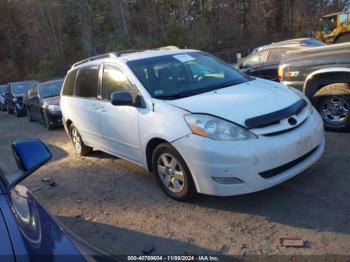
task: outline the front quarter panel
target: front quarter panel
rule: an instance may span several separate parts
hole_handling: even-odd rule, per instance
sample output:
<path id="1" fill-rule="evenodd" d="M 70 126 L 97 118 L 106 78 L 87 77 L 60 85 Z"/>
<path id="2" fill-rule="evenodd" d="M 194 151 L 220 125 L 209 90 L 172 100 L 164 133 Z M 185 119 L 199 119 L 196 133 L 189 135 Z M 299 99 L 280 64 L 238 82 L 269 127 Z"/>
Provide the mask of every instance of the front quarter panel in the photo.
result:
<path id="1" fill-rule="evenodd" d="M 169 104 L 165 101 L 157 100 L 153 100 L 150 104 L 150 109 L 144 113 L 140 113 L 139 120 L 139 126 L 140 134 L 141 146 L 143 153 L 143 160 L 144 166 L 147 170 L 146 149 L 148 142 L 155 138 L 159 138 L 164 140 L 170 143 L 178 139 L 191 133 L 191 131 L 185 122 L 184 115 L 190 112 Z"/>

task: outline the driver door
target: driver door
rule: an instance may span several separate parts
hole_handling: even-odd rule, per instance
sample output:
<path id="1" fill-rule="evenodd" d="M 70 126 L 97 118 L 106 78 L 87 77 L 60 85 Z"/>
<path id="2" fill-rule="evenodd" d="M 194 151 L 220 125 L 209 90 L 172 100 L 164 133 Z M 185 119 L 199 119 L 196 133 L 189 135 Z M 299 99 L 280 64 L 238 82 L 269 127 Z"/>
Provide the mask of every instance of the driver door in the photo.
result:
<path id="1" fill-rule="evenodd" d="M 111 104 L 111 93 L 118 91 L 129 91 L 135 99 L 138 94 L 138 90 L 134 86 L 129 80 L 127 76 L 117 65 L 111 64 L 104 64 L 102 74 L 102 96 L 100 114 L 100 119 L 103 136 L 103 146 L 105 150 L 111 153 L 128 159 L 136 162 L 141 163 L 140 135 L 139 132 L 139 109 L 134 106 L 116 106 Z"/>

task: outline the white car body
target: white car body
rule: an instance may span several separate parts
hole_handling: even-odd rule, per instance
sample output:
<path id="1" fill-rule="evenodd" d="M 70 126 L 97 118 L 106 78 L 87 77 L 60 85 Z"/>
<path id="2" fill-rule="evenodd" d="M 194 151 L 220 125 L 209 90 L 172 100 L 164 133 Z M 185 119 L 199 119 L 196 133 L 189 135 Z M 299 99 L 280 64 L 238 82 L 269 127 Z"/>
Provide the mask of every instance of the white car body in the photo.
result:
<path id="1" fill-rule="evenodd" d="M 257 78 L 251 81 L 233 86 L 174 100 L 164 100 L 153 98 L 127 65 L 127 61 L 172 54 L 199 52 L 195 50 L 149 51 L 128 54 L 118 57 L 111 57 L 89 61 L 73 67 L 72 70 L 91 65 L 99 65 L 105 63 L 111 63 L 120 67 L 127 77 L 137 88 L 145 103 L 144 109 L 130 106 L 116 106 L 98 99 L 88 99 L 62 95 L 60 103 L 67 132 L 67 123 L 73 123 L 78 129 L 85 144 L 92 147 L 131 161 L 150 171 L 147 147 L 152 141 L 160 139 L 169 143 L 179 152 L 185 161 L 191 173 L 197 192 L 212 195 L 225 196 L 249 193 L 265 189 L 278 184 L 293 177 L 312 165 L 320 158 L 324 150 L 324 137 L 323 124 L 321 118 L 316 110 L 310 111 L 306 105 L 298 114 L 293 116 L 297 122 L 296 126 L 292 128 L 288 122 L 288 118 L 282 119 L 279 123 L 259 128 L 250 128 L 249 131 L 256 135 L 256 139 L 237 141 L 220 141 L 194 134 L 183 117 L 188 114 L 195 113 L 212 115 L 235 123 L 244 127 L 247 119 L 282 110 L 297 102 L 301 98 L 285 85 Z M 297 159 L 301 160 L 287 168 L 281 169 L 281 172 L 269 178 L 263 178 L 260 173 L 293 163 Z M 233 178 L 230 183 L 222 183 L 212 179 L 225 177 Z M 299 159 L 306 155 L 305 159 Z"/>

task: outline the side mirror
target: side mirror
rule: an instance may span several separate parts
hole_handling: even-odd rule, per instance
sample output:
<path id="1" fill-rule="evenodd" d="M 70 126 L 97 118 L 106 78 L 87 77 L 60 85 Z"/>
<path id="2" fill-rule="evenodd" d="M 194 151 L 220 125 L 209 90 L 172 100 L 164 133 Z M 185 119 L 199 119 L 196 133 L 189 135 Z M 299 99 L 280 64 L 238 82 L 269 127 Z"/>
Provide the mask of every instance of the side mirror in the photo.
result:
<path id="1" fill-rule="evenodd" d="M 112 105 L 119 106 L 132 106 L 134 105 L 134 101 L 132 96 L 130 92 L 128 91 L 118 91 L 111 94 L 111 101 Z"/>
<path id="2" fill-rule="evenodd" d="M 50 150 L 46 144 L 40 140 L 36 139 L 29 139 L 27 140 L 15 140 L 12 144 L 12 149 L 13 155 L 20 170 L 20 171 L 10 175 L 6 177 L 8 184 L 8 188 L 10 189 L 47 162 L 52 158 L 52 154 Z"/>

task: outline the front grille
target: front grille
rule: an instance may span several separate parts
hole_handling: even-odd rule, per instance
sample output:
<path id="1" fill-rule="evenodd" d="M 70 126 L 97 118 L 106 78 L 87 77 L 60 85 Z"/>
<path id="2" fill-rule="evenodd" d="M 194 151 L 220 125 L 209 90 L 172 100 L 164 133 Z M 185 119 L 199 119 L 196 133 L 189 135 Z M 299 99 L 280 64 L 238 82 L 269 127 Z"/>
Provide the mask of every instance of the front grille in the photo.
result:
<path id="1" fill-rule="evenodd" d="M 303 120 L 300 124 L 287 129 L 275 132 L 264 134 L 262 135 L 264 136 L 268 136 L 266 137 L 273 136 L 274 136 L 286 133 L 299 127 L 305 123 L 307 118 Z"/>
<path id="2" fill-rule="evenodd" d="M 260 176 L 264 178 L 270 178 L 275 176 L 289 169 L 298 164 L 306 159 L 311 155 L 317 150 L 318 146 L 317 147 L 300 157 L 288 163 L 278 167 L 268 170 L 259 173 Z"/>

